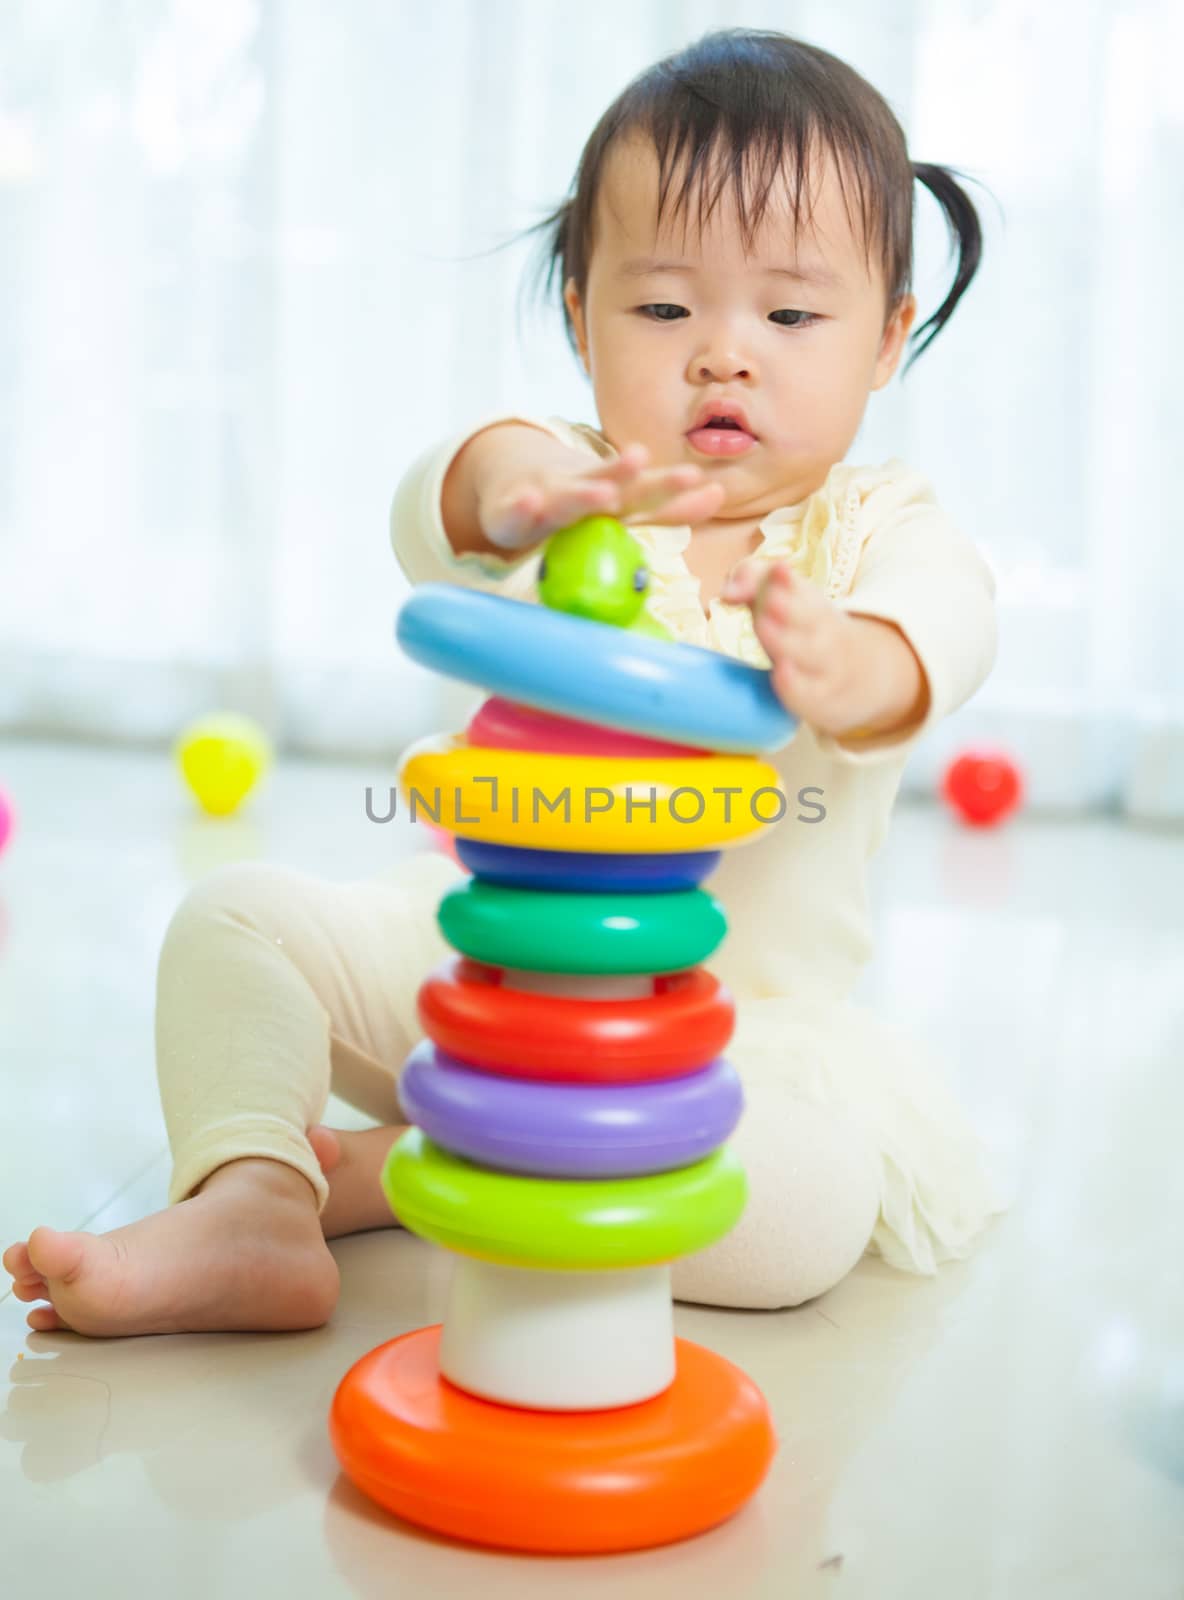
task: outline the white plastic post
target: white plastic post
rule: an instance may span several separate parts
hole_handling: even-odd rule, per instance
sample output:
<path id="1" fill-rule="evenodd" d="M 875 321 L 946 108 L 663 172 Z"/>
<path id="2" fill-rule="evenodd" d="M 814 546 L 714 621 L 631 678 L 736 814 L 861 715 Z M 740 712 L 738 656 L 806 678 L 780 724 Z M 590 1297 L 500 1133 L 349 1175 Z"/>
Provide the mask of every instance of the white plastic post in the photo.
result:
<path id="1" fill-rule="evenodd" d="M 439 1370 L 450 1382 L 478 1396 L 499 1403 L 535 1409 L 592 1411 L 638 1403 L 658 1395 L 674 1381 L 675 1365 L 670 1264 L 618 1270 L 556 1271 L 502 1265 L 457 1255 L 454 1264 L 439 1348 Z"/>

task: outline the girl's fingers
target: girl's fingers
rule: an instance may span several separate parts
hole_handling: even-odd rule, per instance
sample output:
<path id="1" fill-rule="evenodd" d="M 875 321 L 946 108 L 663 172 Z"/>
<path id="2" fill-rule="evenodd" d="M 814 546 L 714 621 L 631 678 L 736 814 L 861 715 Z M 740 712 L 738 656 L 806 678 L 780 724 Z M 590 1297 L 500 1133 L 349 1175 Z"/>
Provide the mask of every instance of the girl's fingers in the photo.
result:
<path id="1" fill-rule="evenodd" d="M 607 477 L 589 476 L 555 488 L 546 496 L 545 513 L 547 523 L 557 529 L 597 510 L 615 512 L 619 508 L 624 490 L 621 484 Z"/>
<path id="2" fill-rule="evenodd" d="M 754 616 L 754 630 L 770 659 L 790 670 L 800 682 L 816 684 L 825 670 L 826 662 L 820 659 L 816 643 L 780 621 L 765 608 Z"/>
<path id="3" fill-rule="evenodd" d="M 644 469 L 649 459 L 649 450 L 643 445 L 639 443 L 629 445 L 617 460 L 616 464 L 620 471 L 627 474 L 640 471 Z"/>
<path id="4" fill-rule="evenodd" d="M 590 481 L 577 483 L 549 496 L 543 490 L 526 487 L 493 508 L 487 517 L 485 531 L 492 542 L 510 547 L 527 542 L 542 530 L 553 532 L 598 510 L 612 511 L 618 493 L 611 484 Z"/>
<path id="5" fill-rule="evenodd" d="M 759 581 L 757 569 L 753 564 L 746 563 L 738 566 L 728 578 L 721 592 L 723 598 L 733 603 L 747 603 L 754 599 L 758 589 Z"/>
<path id="6" fill-rule="evenodd" d="M 490 508 L 485 520 L 485 530 L 492 543 L 511 549 L 554 532 L 596 512 L 659 522 L 690 522 L 708 519 L 723 501 L 722 485 L 706 483 L 703 470 L 690 462 L 656 469 L 647 467 L 648 450 L 637 444 L 575 481 L 554 488 L 525 485 Z"/>
<path id="7" fill-rule="evenodd" d="M 488 511 L 483 520 L 484 533 L 492 543 L 506 549 L 513 549 L 528 537 L 537 513 L 536 508 L 521 498 L 508 505 Z"/>
<path id="8" fill-rule="evenodd" d="M 722 503 L 724 495 L 722 485 L 705 483 L 699 479 L 676 476 L 670 479 L 649 484 L 625 497 L 623 515 L 641 518 L 651 513 L 662 511 L 664 520 L 674 520 L 673 502 L 694 503 L 708 508 L 702 515 L 709 516 Z"/>
<path id="9" fill-rule="evenodd" d="M 660 494 L 673 489 L 693 486 L 704 479 L 704 470 L 692 463 L 682 463 L 675 466 L 647 467 L 648 452 L 644 446 L 628 447 L 621 456 L 592 470 L 590 475 L 598 482 L 609 481 L 620 485 L 628 495 L 635 496 Z"/>
<path id="10" fill-rule="evenodd" d="M 688 520 L 710 514 L 722 500 L 722 486 L 698 484 L 699 470 L 692 465 L 689 476 L 685 468 L 665 469 L 646 475 L 638 483 L 618 482 L 602 478 L 587 480 L 558 492 L 546 508 L 546 524 L 556 529 L 565 526 L 583 516 L 599 511 L 625 519 L 662 510 L 667 520 Z M 675 513 L 671 504 L 672 496 L 676 505 L 682 505 L 684 499 L 691 510 Z"/>
<path id="11" fill-rule="evenodd" d="M 691 464 L 655 469 L 643 474 L 631 490 L 638 497 L 661 496 L 672 491 L 704 486 L 707 481 L 701 469 Z"/>
<path id="12" fill-rule="evenodd" d="M 655 510 L 636 514 L 636 520 L 657 524 L 693 524 L 708 520 L 722 503 L 723 492 L 719 485 L 707 485 L 676 496 Z"/>
<path id="13" fill-rule="evenodd" d="M 629 447 L 619 455 L 586 470 L 589 480 L 619 482 L 632 481 L 646 466 L 648 452 L 643 445 Z"/>
<path id="14" fill-rule="evenodd" d="M 547 506 L 546 525 L 549 532 L 557 531 L 585 517 L 599 513 L 617 515 L 620 499 L 620 490 L 614 484 L 603 482 L 581 483 L 563 492 Z"/>
<path id="15" fill-rule="evenodd" d="M 680 464 L 676 466 L 654 470 L 652 477 L 655 484 L 671 487 L 689 487 L 702 485 L 708 481 L 702 469 L 693 464 Z"/>

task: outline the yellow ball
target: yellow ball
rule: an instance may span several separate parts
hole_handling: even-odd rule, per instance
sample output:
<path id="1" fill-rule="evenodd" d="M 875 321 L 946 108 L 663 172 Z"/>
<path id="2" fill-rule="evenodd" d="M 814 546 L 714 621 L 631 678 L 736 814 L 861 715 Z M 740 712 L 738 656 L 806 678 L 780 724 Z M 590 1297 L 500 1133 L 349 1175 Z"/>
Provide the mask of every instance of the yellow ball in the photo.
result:
<path id="1" fill-rule="evenodd" d="M 175 755 L 184 780 L 203 810 L 210 815 L 223 816 L 232 815 L 271 764 L 272 752 L 268 739 L 257 723 L 247 717 L 233 713 L 215 713 L 199 719 L 185 729 L 175 745 Z"/>

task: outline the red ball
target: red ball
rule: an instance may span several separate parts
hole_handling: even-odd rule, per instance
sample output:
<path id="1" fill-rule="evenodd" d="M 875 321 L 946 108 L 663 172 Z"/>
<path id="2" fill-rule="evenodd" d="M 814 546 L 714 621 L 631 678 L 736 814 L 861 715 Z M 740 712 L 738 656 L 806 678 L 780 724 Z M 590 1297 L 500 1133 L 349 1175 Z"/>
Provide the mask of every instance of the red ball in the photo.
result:
<path id="1" fill-rule="evenodd" d="M 974 826 L 991 826 L 1000 822 L 1020 805 L 1023 795 L 1023 780 L 1015 763 L 1002 751 L 976 749 L 964 751 L 948 765 L 942 783 L 942 796 L 964 821 Z"/>

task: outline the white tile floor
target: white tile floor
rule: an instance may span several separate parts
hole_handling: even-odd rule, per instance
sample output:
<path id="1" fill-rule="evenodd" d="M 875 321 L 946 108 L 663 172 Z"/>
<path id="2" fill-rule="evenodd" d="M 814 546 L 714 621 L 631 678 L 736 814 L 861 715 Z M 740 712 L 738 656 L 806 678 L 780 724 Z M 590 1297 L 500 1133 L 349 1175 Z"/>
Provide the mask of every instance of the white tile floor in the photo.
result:
<path id="1" fill-rule="evenodd" d="M 781 1451 L 761 1493 L 735 1520 L 706 1536 L 651 1553 L 563 1562 L 476 1551 L 423 1535 L 374 1508 L 339 1475 L 324 1424 L 334 1385 L 355 1358 L 385 1338 L 441 1317 L 446 1258 L 406 1232 L 372 1233 L 335 1243 L 344 1289 L 331 1325 L 309 1334 L 184 1336 L 108 1341 L 29 1333 L 20 1301 L 0 1300 L 7 1386 L 0 1412 L 0 1517 L 5 1593 L 124 1595 L 150 1585 L 172 1595 L 536 1595 L 699 1596 L 805 1596 L 1167 1600 L 1184 1594 L 1184 1163 L 1184 836 L 1109 823 L 1022 818 L 997 834 L 971 834 L 936 808 L 900 809 L 874 873 L 880 952 L 859 995 L 932 1039 L 1010 1180 L 1016 1200 L 972 1261 L 922 1281 L 868 1260 L 817 1304 L 778 1314 L 676 1308 L 677 1331 L 725 1353 L 757 1379 L 773 1406 Z M 0 1031 L 4 1148 L 0 1177 L 0 1246 L 42 1221 L 102 1231 L 163 1205 L 168 1165 L 151 1061 L 153 977 L 160 936 L 185 887 L 220 860 L 262 856 L 343 878 L 375 871 L 412 843 L 402 821 L 380 828 L 364 820 L 363 788 L 392 781 L 388 768 L 285 765 L 239 821 L 207 823 L 192 817 L 166 757 L 19 742 L 0 746 L 0 777 L 21 804 L 21 829 L 0 865 Z M 365 1120 L 335 1105 L 343 1126 Z"/>

